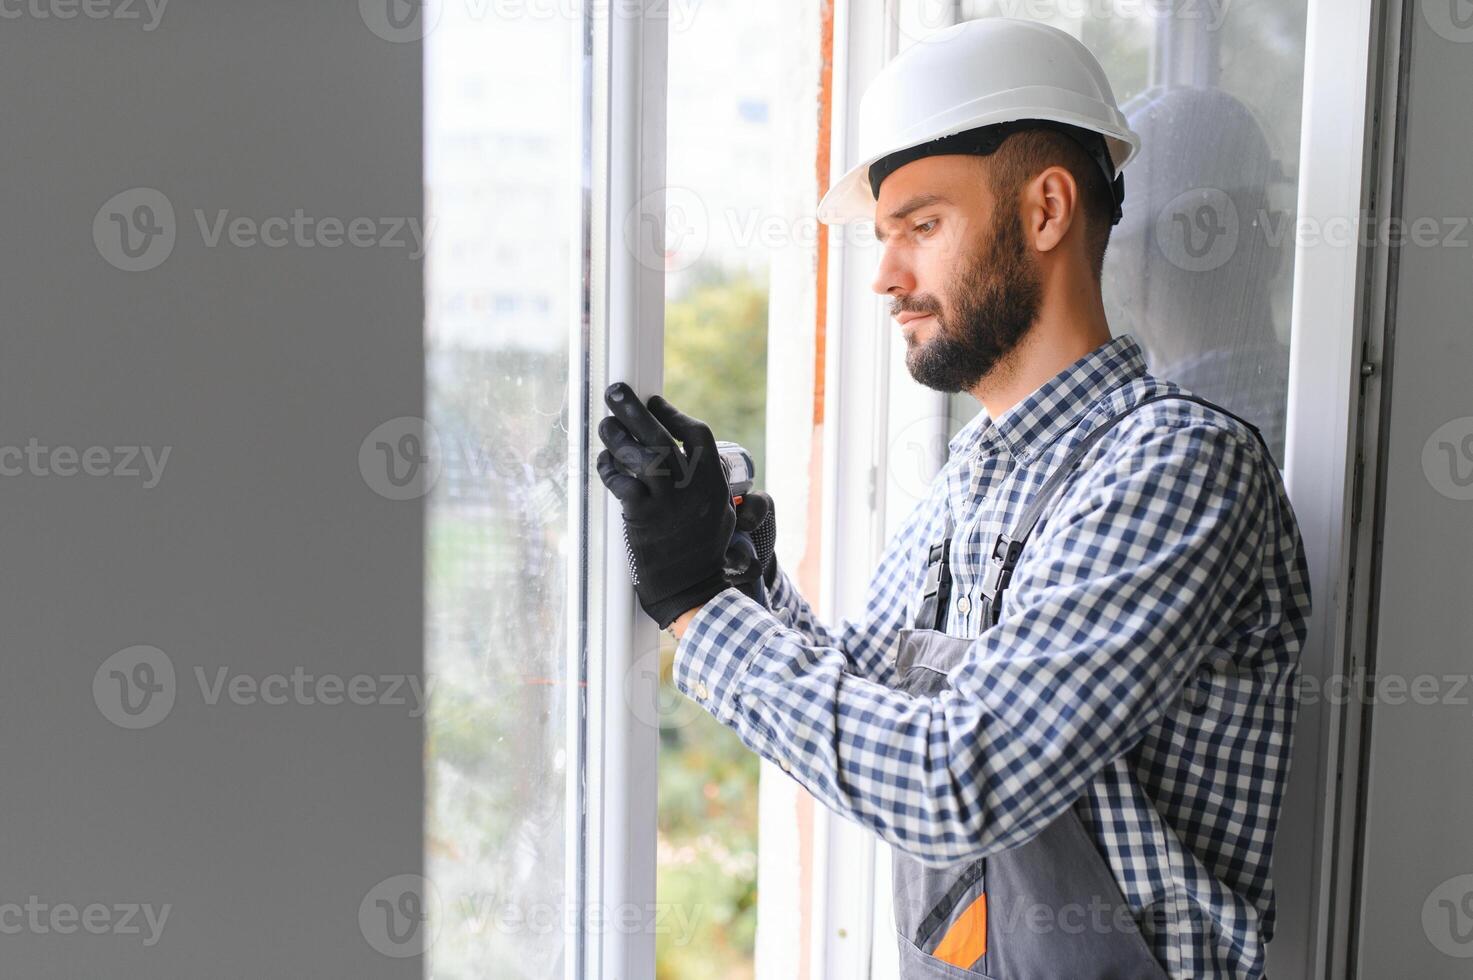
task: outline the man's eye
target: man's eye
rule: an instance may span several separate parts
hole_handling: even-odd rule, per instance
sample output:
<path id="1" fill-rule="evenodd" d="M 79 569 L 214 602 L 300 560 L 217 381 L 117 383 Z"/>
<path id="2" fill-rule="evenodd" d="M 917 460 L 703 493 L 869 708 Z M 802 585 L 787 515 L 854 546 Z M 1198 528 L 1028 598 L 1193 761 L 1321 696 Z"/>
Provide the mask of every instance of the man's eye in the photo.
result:
<path id="1" fill-rule="evenodd" d="M 928 235 L 933 231 L 938 221 L 934 219 L 914 226 L 915 231 L 923 235 Z"/>

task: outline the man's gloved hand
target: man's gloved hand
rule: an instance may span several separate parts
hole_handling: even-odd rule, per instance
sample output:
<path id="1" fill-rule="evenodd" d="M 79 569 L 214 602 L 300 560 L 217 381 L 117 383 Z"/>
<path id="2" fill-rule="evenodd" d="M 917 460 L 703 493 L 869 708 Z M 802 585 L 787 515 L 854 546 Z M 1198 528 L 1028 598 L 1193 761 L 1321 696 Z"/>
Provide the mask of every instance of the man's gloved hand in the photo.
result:
<path id="1" fill-rule="evenodd" d="M 736 521 L 726 478 L 711 431 L 705 423 L 681 413 L 658 394 L 650 397 L 646 408 L 627 384 L 618 381 L 605 391 L 605 402 L 614 414 L 601 420 L 597 431 L 606 448 L 596 458 L 600 479 L 622 504 L 626 548 L 635 589 L 643 609 L 664 629 L 683 613 L 708 601 L 729 586 L 724 574 L 724 559 Z"/>
<path id="2" fill-rule="evenodd" d="M 765 607 L 770 608 L 769 596 L 776 579 L 777 566 L 774 551 L 776 537 L 775 526 L 775 507 L 771 497 L 763 492 L 746 493 L 736 509 L 736 526 L 726 557 L 726 580 Z"/>

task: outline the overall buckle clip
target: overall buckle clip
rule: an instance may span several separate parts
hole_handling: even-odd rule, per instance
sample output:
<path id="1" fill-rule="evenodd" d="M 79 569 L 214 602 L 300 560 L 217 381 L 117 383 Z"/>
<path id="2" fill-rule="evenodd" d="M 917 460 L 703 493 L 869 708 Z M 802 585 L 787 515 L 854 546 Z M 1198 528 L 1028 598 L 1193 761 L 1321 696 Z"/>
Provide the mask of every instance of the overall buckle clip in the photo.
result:
<path id="1" fill-rule="evenodd" d="M 1008 585 L 1022 550 L 1024 542 L 1009 539 L 1006 534 L 1000 534 L 996 538 L 981 585 L 981 591 L 988 600 L 995 603 L 996 596 Z"/>

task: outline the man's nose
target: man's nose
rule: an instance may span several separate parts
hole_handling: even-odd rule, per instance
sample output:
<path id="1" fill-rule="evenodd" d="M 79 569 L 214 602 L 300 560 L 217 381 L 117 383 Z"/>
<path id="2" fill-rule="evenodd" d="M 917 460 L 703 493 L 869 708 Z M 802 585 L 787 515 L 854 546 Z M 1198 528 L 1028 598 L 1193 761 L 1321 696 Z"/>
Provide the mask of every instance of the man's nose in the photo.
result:
<path id="1" fill-rule="evenodd" d="M 907 263 L 903 261 L 895 249 L 884 248 L 872 287 L 875 292 L 881 295 L 904 295 L 915 291 L 916 281 Z"/>

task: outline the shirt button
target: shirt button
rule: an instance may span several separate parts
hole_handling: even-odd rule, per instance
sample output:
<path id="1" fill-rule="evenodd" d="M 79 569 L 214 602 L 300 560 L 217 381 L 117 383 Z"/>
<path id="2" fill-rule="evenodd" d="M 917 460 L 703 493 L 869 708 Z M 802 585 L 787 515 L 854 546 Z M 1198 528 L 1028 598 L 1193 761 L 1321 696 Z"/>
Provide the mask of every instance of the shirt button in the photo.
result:
<path id="1" fill-rule="evenodd" d="M 785 772 L 791 773 L 791 769 L 789 763 L 785 760 L 780 760 L 779 764 L 780 764 L 781 769 Z"/>
<path id="2" fill-rule="evenodd" d="M 705 700 L 709 698 L 709 691 L 704 682 L 698 682 L 695 687 L 695 693 L 700 700 Z"/>
<path id="3" fill-rule="evenodd" d="M 970 599 L 964 595 L 958 600 L 958 607 L 959 611 L 965 614 L 970 610 L 971 606 Z"/>

